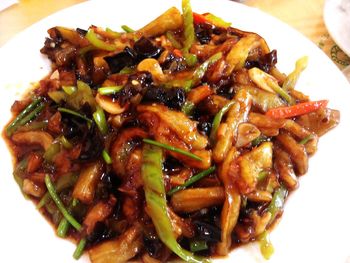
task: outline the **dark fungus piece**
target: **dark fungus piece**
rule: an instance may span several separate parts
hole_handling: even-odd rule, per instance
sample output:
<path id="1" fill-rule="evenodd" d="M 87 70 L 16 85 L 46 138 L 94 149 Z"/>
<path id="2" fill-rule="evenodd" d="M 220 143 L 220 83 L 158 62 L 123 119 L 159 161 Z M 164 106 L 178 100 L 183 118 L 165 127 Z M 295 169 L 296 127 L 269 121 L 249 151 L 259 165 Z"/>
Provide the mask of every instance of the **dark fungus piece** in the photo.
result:
<path id="1" fill-rule="evenodd" d="M 115 236 L 115 233 L 110 229 L 103 223 L 101 222 L 97 222 L 93 231 L 87 238 L 87 242 L 91 245 L 94 245 L 99 243 L 104 240 L 109 239 Z"/>
<path id="2" fill-rule="evenodd" d="M 179 88 L 175 88 L 169 89 L 161 87 L 153 87 L 155 88 L 147 89 L 146 92 L 143 98 L 143 102 L 160 102 L 169 107 L 175 109 L 181 109 L 181 108 L 185 101 L 185 93 L 183 89 Z"/>
<path id="3" fill-rule="evenodd" d="M 195 33 L 198 40 L 201 44 L 206 44 L 210 42 L 212 33 L 213 33 L 213 26 L 207 23 L 200 23 L 195 26 Z"/>
<path id="4" fill-rule="evenodd" d="M 125 67 L 129 67 L 137 64 L 138 60 L 137 58 L 137 54 L 133 49 L 129 47 L 125 47 L 124 51 L 121 52 L 112 56 L 108 56 L 104 58 L 108 65 L 110 69 L 111 73 L 117 73 Z"/>
<path id="5" fill-rule="evenodd" d="M 221 229 L 213 225 L 200 221 L 194 221 L 194 226 L 195 224 L 197 234 L 200 239 L 211 242 L 220 242 L 221 240 Z"/>
<path id="6" fill-rule="evenodd" d="M 85 36 L 86 35 L 88 31 L 80 28 L 76 28 L 76 30 L 80 35 Z"/>
<path id="7" fill-rule="evenodd" d="M 245 64 L 245 68 L 249 69 L 255 67 L 256 67 L 268 73 L 272 67 L 274 67 L 277 62 L 277 52 L 276 50 L 272 50 L 272 51 L 268 53 L 262 57 L 257 60 L 252 61 L 248 61 L 248 59 Z"/>
<path id="8" fill-rule="evenodd" d="M 158 47 L 152 43 L 149 39 L 145 37 L 141 37 L 134 45 L 133 47 L 139 58 L 139 59 L 150 58 L 158 58 L 162 51 L 162 48 Z"/>
<path id="9" fill-rule="evenodd" d="M 118 98 L 121 105 L 125 105 L 125 103 L 129 102 L 133 97 L 139 94 L 143 94 L 145 90 L 152 86 L 152 82 L 153 84 L 152 76 L 149 72 L 143 71 L 135 73 L 129 76 L 128 81 L 124 87 L 116 96 L 116 98 Z"/>
<path id="10" fill-rule="evenodd" d="M 143 238 L 143 242 L 147 251 L 148 252 L 150 256 L 155 257 L 159 256 L 160 253 L 162 248 L 163 248 L 162 242 L 159 239 L 152 236 L 150 237 L 144 236 Z"/>
<path id="11" fill-rule="evenodd" d="M 103 148 L 103 140 L 99 131 L 94 123 L 93 123 L 91 127 L 82 142 L 82 148 L 79 160 L 84 161 L 89 161 L 94 159 L 98 159 L 101 155 Z"/>

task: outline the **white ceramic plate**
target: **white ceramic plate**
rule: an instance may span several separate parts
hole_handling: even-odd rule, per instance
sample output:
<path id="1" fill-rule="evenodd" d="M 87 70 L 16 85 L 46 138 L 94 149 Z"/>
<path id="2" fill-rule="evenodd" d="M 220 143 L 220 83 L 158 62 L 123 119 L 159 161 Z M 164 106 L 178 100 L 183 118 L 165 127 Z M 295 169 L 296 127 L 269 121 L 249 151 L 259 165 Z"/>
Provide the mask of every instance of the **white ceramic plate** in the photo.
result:
<path id="1" fill-rule="evenodd" d="M 284 72 L 290 72 L 294 67 L 295 60 L 304 55 L 309 55 L 309 66 L 298 82 L 298 88 L 311 96 L 314 100 L 326 98 L 330 100 L 329 106 L 341 110 L 341 124 L 333 131 L 321 138 L 318 152 L 311 158 L 309 172 L 300 181 L 300 187 L 289 199 L 281 222 L 272 234 L 272 240 L 275 247 L 275 253 L 269 262 L 344 262 L 350 254 L 349 194 L 350 181 L 347 150 L 350 150 L 350 108 L 349 104 L 350 87 L 345 78 L 331 61 L 314 45 L 298 33 L 279 21 L 257 10 L 229 1 L 192 0 L 193 10 L 200 13 L 209 11 L 220 16 L 226 20 L 233 22 L 233 26 L 246 30 L 257 32 L 265 38 L 272 49 L 278 49 L 278 67 Z M 0 67 L 1 109 L 0 122 L 2 126 L 10 119 L 9 108 L 16 96 L 29 86 L 30 82 L 39 80 L 49 72 L 49 63 L 38 51 L 43 45 L 47 29 L 57 25 L 86 28 L 91 24 L 118 29 L 120 25 L 125 24 L 137 29 L 173 5 L 180 8 L 181 0 L 164 1 L 160 0 L 140 1 L 136 0 L 120 1 L 99 1 L 86 2 L 57 13 L 43 20 L 21 33 L 0 49 Z M 30 202 L 23 198 L 12 176 L 11 158 L 2 140 L 0 140 L 1 161 L 0 192 L 0 205 L 1 209 L 0 226 L 0 262 L 42 262 L 60 263 L 75 262 L 72 257 L 75 246 L 68 241 L 57 238 L 51 227 Z M 256 245 L 248 245 L 234 251 L 224 262 L 264 262 Z M 86 257 L 80 261 L 87 262 Z"/>
<path id="2" fill-rule="evenodd" d="M 327 28 L 331 36 L 341 49 L 350 57 L 350 0 L 326 0 L 324 6 L 324 21 Z"/>

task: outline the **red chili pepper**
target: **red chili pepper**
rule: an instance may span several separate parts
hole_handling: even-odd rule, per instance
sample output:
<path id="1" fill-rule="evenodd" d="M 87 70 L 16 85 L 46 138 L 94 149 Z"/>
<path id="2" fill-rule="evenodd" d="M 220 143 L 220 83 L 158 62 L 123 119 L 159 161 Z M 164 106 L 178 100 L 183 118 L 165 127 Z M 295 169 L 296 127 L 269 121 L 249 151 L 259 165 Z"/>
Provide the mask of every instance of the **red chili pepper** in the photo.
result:
<path id="1" fill-rule="evenodd" d="M 193 12 L 193 18 L 194 24 L 198 24 L 207 22 L 207 20 L 204 15 L 203 15 Z"/>
<path id="2" fill-rule="evenodd" d="M 176 49 L 173 50 L 174 55 L 180 58 L 184 57 L 183 56 L 182 52 L 180 51 L 182 50 Z"/>
<path id="3" fill-rule="evenodd" d="M 328 104 L 328 100 L 322 100 L 318 101 L 314 101 L 306 102 L 287 107 L 280 107 L 271 109 L 266 112 L 266 115 L 270 117 L 278 119 L 279 118 L 288 118 L 297 116 L 313 112 L 321 108 L 325 108 Z"/>

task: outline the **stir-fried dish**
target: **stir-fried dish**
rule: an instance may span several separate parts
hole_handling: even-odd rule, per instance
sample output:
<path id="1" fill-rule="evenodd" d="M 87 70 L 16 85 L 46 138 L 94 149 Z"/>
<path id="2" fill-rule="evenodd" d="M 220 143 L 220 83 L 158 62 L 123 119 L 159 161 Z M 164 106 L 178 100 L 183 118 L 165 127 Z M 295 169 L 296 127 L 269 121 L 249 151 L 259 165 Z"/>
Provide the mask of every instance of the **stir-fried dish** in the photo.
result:
<path id="1" fill-rule="evenodd" d="M 271 51 L 263 38 L 257 34 L 238 30 L 220 18 L 210 13 L 202 14 L 193 13 L 188 0 L 182 0 L 182 13 L 173 7 L 139 30 L 134 30 L 123 25 L 124 33 L 91 25 L 87 30 L 56 27 L 50 29 L 41 52 L 51 60 L 53 69 L 51 74 L 45 78 L 21 100 L 15 101 L 11 109 L 14 116 L 3 133 L 15 158 L 14 177 L 24 194 L 35 202 L 38 208 L 52 223 L 59 237 L 69 237 L 78 244 L 73 256 L 78 259 L 84 251 L 88 252 L 91 262 L 123 262 L 134 260 L 150 263 L 163 262 L 178 257 L 188 262 L 208 262 L 213 255 L 225 256 L 238 245 L 258 240 L 264 257 L 269 258 L 274 250 L 269 241 L 269 233 L 282 213 L 287 194 L 298 187 L 298 177 L 308 172 L 308 160 L 317 150 L 318 138 L 338 124 L 340 113 L 327 107 L 328 100 L 311 101 L 308 96 L 294 89 L 299 76 L 306 66 L 307 57 L 298 60 L 294 71 L 287 76 L 276 69 L 277 57 L 276 49 Z"/>

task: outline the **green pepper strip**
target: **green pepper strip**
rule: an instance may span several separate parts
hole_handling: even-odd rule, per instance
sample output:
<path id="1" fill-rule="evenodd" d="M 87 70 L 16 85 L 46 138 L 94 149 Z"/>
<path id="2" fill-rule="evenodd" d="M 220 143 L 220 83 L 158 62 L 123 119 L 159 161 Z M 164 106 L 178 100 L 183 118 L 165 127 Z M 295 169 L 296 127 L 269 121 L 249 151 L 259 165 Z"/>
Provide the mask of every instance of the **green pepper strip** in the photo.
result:
<path id="1" fill-rule="evenodd" d="M 313 135 L 311 134 L 309 135 L 300 141 L 299 144 L 300 144 L 304 145 L 312 139 L 313 139 Z"/>
<path id="2" fill-rule="evenodd" d="M 209 260 L 200 258 L 195 256 L 190 252 L 182 248 L 177 242 L 174 236 L 170 219 L 167 210 L 167 205 L 162 168 L 162 162 L 163 156 L 161 148 L 146 144 L 143 148 L 142 153 L 142 162 L 141 173 L 144 185 L 144 189 L 147 207 L 147 212 L 151 218 L 155 227 L 157 233 L 161 241 L 172 251 L 182 259 L 187 262 L 195 263 L 204 262 L 210 262 Z"/>
<path id="3" fill-rule="evenodd" d="M 63 135 L 61 136 L 60 136 L 59 140 L 64 148 L 69 149 L 73 148 L 73 146 L 69 140 Z"/>
<path id="4" fill-rule="evenodd" d="M 76 248 L 76 249 L 73 254 L 73 258 L 77 260 L 81 257 L 84 251 L 86 244 L 86 239 L 84 238 L 82 238 L 79 242 Z"/>
<path id="5" fill-rule="evenodd" d="M 23 192 L 23 181 L 24 181 L 23 177 L 26 171 L 28 163 L 28 160 L 25 158 L 24 158 L 17 164 L 13 172 L 13 175 L 16 182 L 20 188 L 21 191 L 24 197 L 27 199 L 29 198 L 27 194 Z"/>
<path id="6" fill-rule="evenodd" d="M 123 86 L 112 86 L 108 87 L 104 87 L 98 88 L 98 93 L 102 95 L 107 95 L 114 94 L 118 92 L 123 89 Z"/>
<path id="7" fill-rule="evenodd" d="M 111 157 L 107 151 L 107 150 L 104 149 L 102 152 L 102 156 L 104 160 L 106 163 L 107 164 L 112 164 L 112 160 Z"/>
<path id="8" fill-rule="evenodd" d="M 96 33 L 95 33 L 93 29 L 89 29 L 85 37 L 92 45 L 99 49 L 100 49 L 108 51 L 115 51 L 117 47 L 113 44 L 111 44 L 107 43 L 100 39 Z"/>
<path id="9" fill-rule="evenodd" d="M 181 190 L 183 190 L 190 186 L 196 182 L 200 180 L 206 176 L 209 175 L 215 171 L 216 167 L 214 165 L 206 170 L 203 171 L 193 176 L 187 180 L 186 180 L 184 184 L 177 186 L 168 191 L 167 195 L 171 196 L 172 195 L 177 192 Z"/>
<path id="10" fill-rule="evenodd" d="M 76 93 L 77 88 L 78 87 L 72 86 L 62 86 L 63 91 L 68 95 L 72 95 L 75 91 Z"/>
<path id="11" fill-rule="evenodd" d="M 106 135 L 108 132 L 108 127 L 106 119 L 104 112 L 102 108 L 98 106 L 96 110 L 93 114 L 93 116 L 94 120 L 98 127 L 100 131 L 103 135 Z"/>
<path id="12" fill-rule="evenodd" d="M 282 186 L 276 190 L 270 203 L 267 209 L 267 211 L 271 213 L 271 216 L 270 223 L 274 221 L 278 213 L 282 210 L 286 196 L 287 196 L 288 190 Z"/>
<path id="13" fill-rule="evenodd" d="M 121 28 L 127 33 L 132 33 L 136 31 L 134 30 L 128 26 L 126 25 L 122 25 Z"/>
<path id="14" fill-rule="evenodd" d="M 193 22 L 193 16 L 192 9 L 190 4 L 190 0 L 182 0 L 182 6 L 184 30 L 184 39 L 183 48 L 185 52 L 189 52 L 188 51 L 192 45 L 195 39 L 195 34 Z"/>
<path id="15" fill-rule="evenodd" d="M 115 38 L 117 38 L 121 36 L 121 34 L 120 33 L 113 30 L 107 27 L 105 31 L 109 33 L 109 34 Z"/>
<path id="16" fill-rule="evenodd" d="M 181 111 L 187 115 L 192 115 L 193 111 L 194 111 L 195 105 L 193 102 L 189 101 L 185 101 L 185 102 L 182 107 L 181 110 Z"/>
<path id="17" fill-rule="evenodd" d="M 167 31 L 166 34 L 167 39 L 171 42 L 172 46 L 176 48 L 177 49 L 181 49 L 182 47 L 182 45 L 176 40 L 174 35 L 171 31 Z"/>
<path id="18" fill-rule="evenodd" d="M 258 237 L 260 249 L 261 253 L 266 260 L 270 259 L 270 258 L 274 252 L 274 248 L 270 240 L 269 236 L 269 232 L 266 230 Z"/>
<path id="19" fill-rule="evenodd" d="M 208 249 L 208 246 L 206 241 L 202 240 L 194 240 L 196 241 L 191 241 L 190 244 L 190 251 L 194 252 L 201 251 Z"/>
<path id="20" fill-rule="evenodd" d="M 213 64 L 222 58 L 222 52 L 218 52 L 210 57 L 204 62 L 194 71 L 192 79 L 190 81 L 190 85 L 186 85 L 183 89 L 187 92 L 202 79 L 206 72 L 209 66 Z"/>
<path id="21" fill-rule="evenodd" d="M 224 115 L 231 107 L 235 102 L 236 101 L 229 101 L 215 116 L 212 125 L 212 127 L 210 135 L 210 139 L 213 144 L 216 141 L 217 131 L 220 124 Z"/>
<path id="22" fill-rule="evenodd" d="M 285 80 L 283 84 L 282 89 L 286 91 L 293 89 L 294 89 L 295 86 L 302 72 L 306 69 L 308 62 L 308 58 L 309 57 L 305 56 L 296 61 L 295 67 L 294 71 L 289 74 Z"/>
<path id="23" fill-rule="evenodd" d="M 197 63 L 197 58 L 194 54 L 190 54 L 189 51 L 192 45 L 195 40 L 195 34 L 193 20 L 193 15 L 190 3 L 190 0 L 182 0 L 182 5 L 184 32 L 184 36 L 183 49 L 182 49 L 186 62 L 189 66 L 193 66 Z"/>
<path id="24" fill-rule="evenodd" d="M 202 160 L 202 158 L 196 155 L 189 152 L 176 147 L 165 144 L 149 139 L 143 139 L 143 142 L 157 146 L 168 150 L 171 151 L 178 153 L 191 158 L 195 160 L 200 161 Z"/>
<path id="25" fill-rule="evenodd" d="M 9 125 L 6 130 L 7 137 L 8 136 L 12 136 L 13 132 L 17 130 L 19 126 L 21 126 L 25 124 L 36 116 L 36 114 L 40 112 L 42 110 L 43 106 L 41 103 L 42 99 L 43 98 L 39 97 L 32 102 L 21 112 L 19 114 Z"/>
<path id="26" fill-rule="evenodd" d="M 59 107 L 58 110 L 60 112 L 66 113 L 80 118 L 86 120 L 90 125 L 92 122 L 92 120 L 86 117 L 86 116 L 79 113 L 75 111 L 65 108 Z"/>
<path id="27" fill-rule="evenodd" d="M 227 28 L 227 27 L 231 26 L 231 23 L 229 22 L 224 21 L 223 19 L 214 15 L 210 13 L 205 15 L 204 14 L 205 19 L 209 22 L 215 25 L 216 26 Z"/>
<path id="28" fill-rule="evenodd" d="M 80 231 L 82 227 L 80 223 L 68 212 L 63 203 L 59 197 L 53 184 L 51 181 L 50 177 L 47 173 L 45 176 L 45 183 L 49 193 L 51 197 L 62 214 L 67 220 L 76 230 Z"/>

